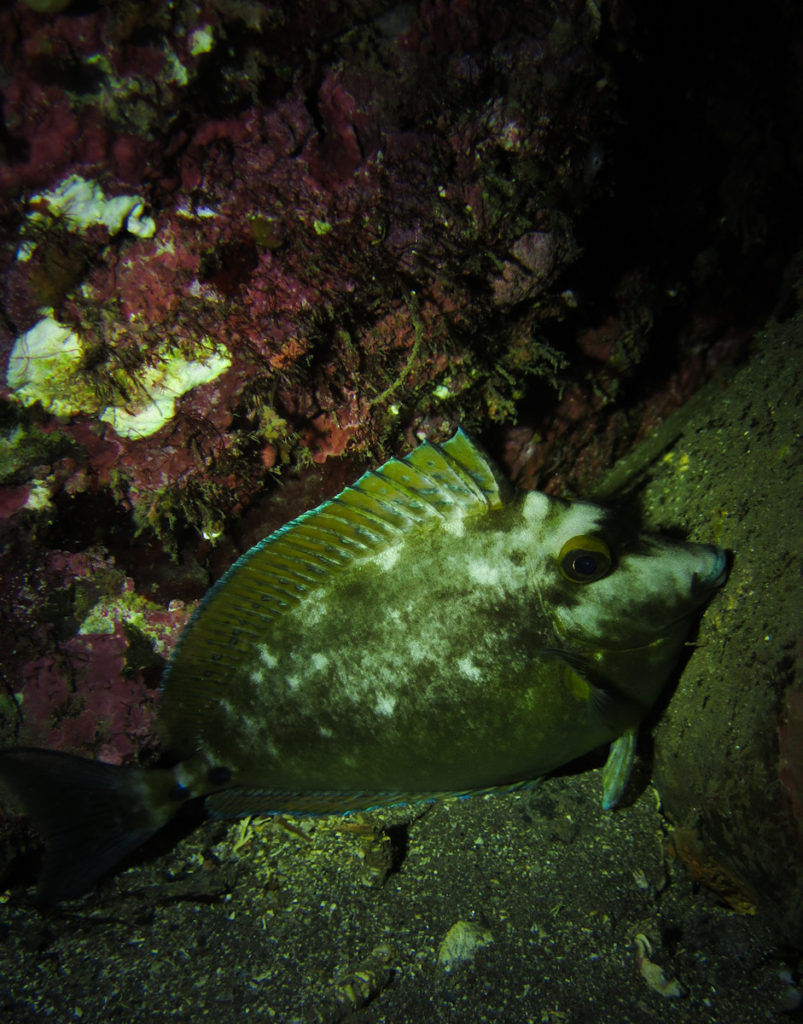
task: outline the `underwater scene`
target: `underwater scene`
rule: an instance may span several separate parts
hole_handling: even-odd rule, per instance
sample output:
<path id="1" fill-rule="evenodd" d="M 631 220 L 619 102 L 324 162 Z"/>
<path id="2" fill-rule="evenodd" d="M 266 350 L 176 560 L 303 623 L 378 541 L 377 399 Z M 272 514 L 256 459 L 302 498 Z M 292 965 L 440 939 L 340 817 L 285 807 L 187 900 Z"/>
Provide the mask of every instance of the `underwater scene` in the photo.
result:
<path id="1" fill-rule="evenodd" d="M 758 1022 L 803 1020 L 803 483 L 800 410 L 803 398 L 803 10 L 785 0 L 742 14 L 722 0 L 647 10 L 633 0 L 295 0 L 6 0 L 0 4 L 0 829 L 0 1016 L 7 1024 L 218 1020 L 290 1024 Z"/>

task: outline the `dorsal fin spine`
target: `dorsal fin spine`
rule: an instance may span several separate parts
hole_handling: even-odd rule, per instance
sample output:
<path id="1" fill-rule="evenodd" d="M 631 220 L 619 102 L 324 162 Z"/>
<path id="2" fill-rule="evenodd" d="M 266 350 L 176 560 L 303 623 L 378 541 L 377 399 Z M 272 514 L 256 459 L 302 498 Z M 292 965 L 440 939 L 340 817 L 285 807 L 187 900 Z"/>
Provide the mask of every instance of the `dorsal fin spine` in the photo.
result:
<path id="1" fill-rule="evenodd" d="M 388 533 L 394 530 L 394 526 L 381 516 L 376 507 L 377 503 L 375 499 L 370 500 L 373 508 L 366 507 L 367 502 L 358 506 L 357 501 L 362 501 L 369 496 L 361 493 L 355 485 L 345 489 L 342 493 L 327 503 L 327 508 L 334 506 L 339 511 L 343 510 L 347 515 L 346 521 L 360 537 L 365 537 L 369 544 L 383 541 L 387 537 Z"/>
<path id="2" fill-rule="evenodd" d="M 460 430 L 442 446 L 426 442 L 405 457 L 369 471 L 335 497 L 278 530 L 241 557 L 203 599 L 176 646 L 164 677 L 162 711 L 166 721 L 171 717 L 171 703 L 175 699 L 177 715 L 182 713 L 184 688 L 192 688 L 199 671 L 209 692 L 226 689 L 230 668 L 224 652 L 242 647 L 241 638 L 268 637 L 270 624 L 294 608 L 348 566 L 378 554 L 401 539 L 457 518 L 478 517 L 503 505 L 503 483 L 482 454 Z"/>

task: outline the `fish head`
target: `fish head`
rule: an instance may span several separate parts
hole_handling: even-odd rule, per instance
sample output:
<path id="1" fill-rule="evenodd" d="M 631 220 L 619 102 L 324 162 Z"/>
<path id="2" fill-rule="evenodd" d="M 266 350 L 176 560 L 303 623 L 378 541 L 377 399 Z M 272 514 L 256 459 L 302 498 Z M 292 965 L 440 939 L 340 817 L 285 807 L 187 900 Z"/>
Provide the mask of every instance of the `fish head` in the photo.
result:
<path id="1" fill-rule="evenodd" d="M 601 680 L 607 680 L 643 705 L 651 705 L 681 654 L 695 613 L 727 578 L 727 557 L 718 546 L 686 542 L 629 529 L 618 512 L 586 502 L 569 502 L 534 492 L 525 498 L 525 515 L 529 516 L 544 542 L 536 569 L 536 586 L 544 615 L 551 620 L 556 652 Z"/>

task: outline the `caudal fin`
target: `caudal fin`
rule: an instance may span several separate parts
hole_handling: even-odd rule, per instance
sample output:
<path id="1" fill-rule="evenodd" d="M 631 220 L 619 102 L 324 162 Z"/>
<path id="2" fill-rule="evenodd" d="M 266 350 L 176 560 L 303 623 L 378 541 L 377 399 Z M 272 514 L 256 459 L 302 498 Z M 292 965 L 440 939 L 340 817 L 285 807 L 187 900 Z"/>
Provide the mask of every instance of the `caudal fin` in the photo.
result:
<path id="1" fill-rule="evenodd" d="M 180 805 L 170 792 L 176 788 L 173 773 L 168 771 L 115 766 L 58 752 L 32 748 L 16 748 L 0 751 L 0 791 L 9 798 L 4 804 L 29 816 L 45 844 L 37 901 L 46 905 L 79 895 L 89 888 L 93 882 L 167 823 Z"/>

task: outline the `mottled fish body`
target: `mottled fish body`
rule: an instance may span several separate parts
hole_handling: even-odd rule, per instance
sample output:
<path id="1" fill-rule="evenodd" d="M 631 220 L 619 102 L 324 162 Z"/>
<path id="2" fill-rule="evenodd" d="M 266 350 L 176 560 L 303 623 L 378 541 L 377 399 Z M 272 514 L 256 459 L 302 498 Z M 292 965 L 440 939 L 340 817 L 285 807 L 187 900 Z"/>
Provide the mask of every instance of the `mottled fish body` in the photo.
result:
<path id="1" fill-rule="evenodd" d="M 537 492 L 512 493 L 467 436 L 460 432 L 441 446 L 428 443 L 364 476 L 333 499 L 270 536 L 241 558 L 208 594 L 183 632 L 166 671 L 159 713 L 167 747 L 178 758 L 174 770 L 104 769 L 97 784 L 131 803 L 140 831 L 154 832 L 187 797 L 204 797 L 211 813 L 228 816 L 276 811 L 340 811 L 438 795 L 511 786 L 543 774 L 607 742 L 616 741 L 606 780 L 605 803 L 614 804 L 626 780 L 636 724 L 656 698 L 678 658 L 693 612 L 725 578 L 725 554 L 714 546 L 685 544 L 626 530 L 615 513 L 584 502 L 569 503 Z M 45 862 L 44 893 L 55 899 L 92 881 L 86 868 L 77 882 L 56 885 L 54 857 L 66 857 L 58 822 L 37 810 L 43 788 L 64 788 L 65 765 L 80 760 L 38 751 L 0 752 L 0 776 L 16 790 L 52 843 Z M 81 762 L 81 785 L 87 784 L 89 762 Z"/>

